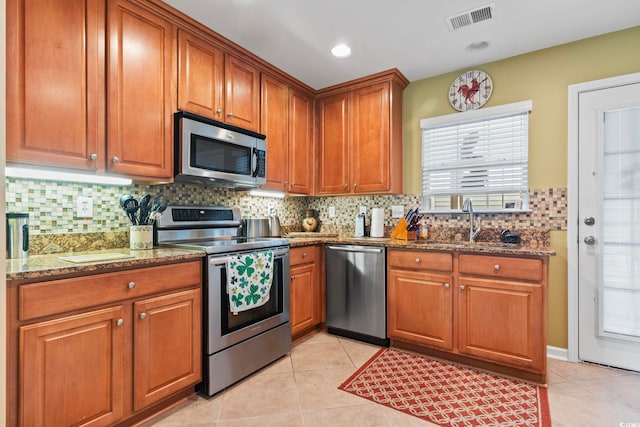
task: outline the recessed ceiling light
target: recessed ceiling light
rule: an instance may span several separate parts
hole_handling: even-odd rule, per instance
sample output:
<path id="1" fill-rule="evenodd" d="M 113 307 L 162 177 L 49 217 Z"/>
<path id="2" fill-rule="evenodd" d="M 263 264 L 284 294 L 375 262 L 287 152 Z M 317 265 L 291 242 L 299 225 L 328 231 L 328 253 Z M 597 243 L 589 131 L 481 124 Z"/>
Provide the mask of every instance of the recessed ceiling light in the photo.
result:
<path id="1" fill-rule="evenodd" d="M 348 46 L 344 44 L 338 44 L 331 49 L 331 53 L 337 58 L 346 58 L 350 56 L 351 54 L 351 48 Z"/>
<path id="2" fill-rule="evenodd" d="M 489 45 L 490 44 L 486 41 L 478 41 L 480 42 L 475 42 L 468 45 L 466 48 L 467 51 L 474 51 L 486 49 Z"/>

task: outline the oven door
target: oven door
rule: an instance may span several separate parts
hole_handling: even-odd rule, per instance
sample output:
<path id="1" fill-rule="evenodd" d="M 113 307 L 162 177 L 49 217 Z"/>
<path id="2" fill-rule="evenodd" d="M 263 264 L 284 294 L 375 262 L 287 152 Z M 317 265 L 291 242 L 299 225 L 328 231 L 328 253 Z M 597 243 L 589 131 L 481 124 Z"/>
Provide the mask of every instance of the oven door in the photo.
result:
<path id="1" fill-rule="evenodd" d="M 228 255 L 210 256 L 208 260 L 207 299 L 205 326 L 207 337 L 207 353 L 212 354 L 280 325 L 289 321 L 289 313 L 290 299 L 289 291 L 290 283 L 290 274 L 289 247 L 284 247 L 274 248 L 274 268 L 269 301 L 262 306 L 234 314 L 230 311 L 229 296 L 227 292 L 227 259 Z"/>

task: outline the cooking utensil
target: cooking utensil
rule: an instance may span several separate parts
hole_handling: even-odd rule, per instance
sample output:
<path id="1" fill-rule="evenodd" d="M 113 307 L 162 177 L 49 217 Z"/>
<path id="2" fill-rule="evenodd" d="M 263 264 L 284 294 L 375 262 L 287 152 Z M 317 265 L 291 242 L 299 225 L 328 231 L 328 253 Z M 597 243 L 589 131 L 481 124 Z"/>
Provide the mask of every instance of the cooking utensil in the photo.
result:
<path id="1" fill-rule="evenodd" d="M 149 220 L 150 208 L 151 197 L 149 194 L 145 194 L 140 198 L 139 203 L 139 221 L 138 221 L 140 225 L 147 225 Z"/>
<path id="2" fill-rule="evenodd" d="M 133 225 L 137 225 L 136 213 L 139 209 L 139 203 L 135 198 L 131 197 L 131 198 L 124 201 L 123 207 L 132 224 Z"/>
<path id="3" fill-rule="evenodd" d="M 125 203 L 129 200 L 133 199 L 134 197 L 131 195 L 122 195 L 119 201 L 120 206 L 124 209 L 125 207 Z"/>

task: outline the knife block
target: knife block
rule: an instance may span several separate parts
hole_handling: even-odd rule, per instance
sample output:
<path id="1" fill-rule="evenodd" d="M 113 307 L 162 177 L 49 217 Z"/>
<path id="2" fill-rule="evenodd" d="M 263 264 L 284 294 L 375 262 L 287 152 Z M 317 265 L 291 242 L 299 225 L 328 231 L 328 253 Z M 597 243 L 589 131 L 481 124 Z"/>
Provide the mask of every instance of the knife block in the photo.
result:
<path id="1" fill-rule="evenodd" d="M 416 240 L 416 231 L 408 231 L 407 229 L 408 225 L 407 221 L 402 217 L 398 223 L 390 234 L 391 238 L 399 240 Z"/>

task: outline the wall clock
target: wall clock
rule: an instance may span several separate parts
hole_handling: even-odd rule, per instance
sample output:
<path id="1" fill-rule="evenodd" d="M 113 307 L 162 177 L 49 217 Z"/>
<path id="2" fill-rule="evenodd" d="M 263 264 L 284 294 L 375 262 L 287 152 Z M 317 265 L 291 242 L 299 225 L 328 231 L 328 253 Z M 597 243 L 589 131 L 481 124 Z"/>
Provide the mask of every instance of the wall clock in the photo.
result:
<path id="1" fill-rule="evenodd" d="M 492 94 L 493 86 L 490 76 L 484 72 L 479 70 L 472 70 L 460 74 L 452 83 L 449 90 L 449 102 L 457 111 L 465 111 L 477 109 L 483 106 L 488 100 Z"/>

